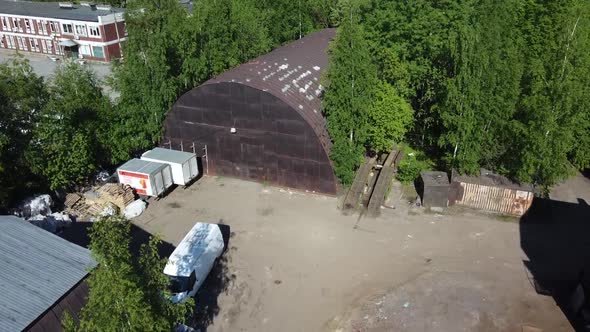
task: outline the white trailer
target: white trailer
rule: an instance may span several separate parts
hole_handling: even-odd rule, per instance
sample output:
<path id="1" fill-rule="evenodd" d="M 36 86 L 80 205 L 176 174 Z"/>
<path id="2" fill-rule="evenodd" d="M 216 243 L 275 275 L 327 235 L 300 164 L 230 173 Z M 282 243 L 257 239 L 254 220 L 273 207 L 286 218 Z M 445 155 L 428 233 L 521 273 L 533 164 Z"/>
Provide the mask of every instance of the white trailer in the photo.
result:
<path id="1" fill-rule="evenodd" d="M 130 160 L 118 168 L 117 171 L 118 178 L 120 183 L 134 188 L 138 194 L 143 195 L 157 197 L 164 193 L 173 183 L 172 178 L 172 172 L 170 166 L 164 163 L 159 163 L 135 158 Z"/>
<path id="2" fill-rule="evenodd" d="M 199 172 L 196 155 L 193 153 L 179 151 L 170 149 L 159 148 L 155 148 L 144 153 L 141 157 L 142 160 L 169 164 L 172 171 L 172 177 L 174 184 L 185 186 L 192 180 L 198 176 Z"/>

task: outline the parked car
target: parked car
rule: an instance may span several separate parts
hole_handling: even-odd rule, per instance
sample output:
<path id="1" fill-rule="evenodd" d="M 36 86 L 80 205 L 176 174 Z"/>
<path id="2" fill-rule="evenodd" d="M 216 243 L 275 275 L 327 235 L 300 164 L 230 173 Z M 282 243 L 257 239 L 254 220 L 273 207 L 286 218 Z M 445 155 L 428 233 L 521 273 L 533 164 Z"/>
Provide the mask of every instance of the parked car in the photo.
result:
<path id="1" fill-rule="evenodd" d="M 163 272 L 170 278 L 170 289 L 171 295 L 170 300 L 174 303 L 182 302 L 188 298 L 194 296 L 212 269 L 218 257 L 220 257 L 224 250 L 224 239 L 219 225 L 206 223 L 196 223 L 179 244 L 170 256 Z"/>

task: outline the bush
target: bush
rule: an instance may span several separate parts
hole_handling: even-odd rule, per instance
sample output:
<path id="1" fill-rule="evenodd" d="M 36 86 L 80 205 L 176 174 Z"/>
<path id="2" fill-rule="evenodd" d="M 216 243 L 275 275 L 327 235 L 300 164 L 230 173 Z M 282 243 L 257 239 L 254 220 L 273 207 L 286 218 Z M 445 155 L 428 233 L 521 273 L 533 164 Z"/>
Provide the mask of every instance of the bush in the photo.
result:
<path id="1" fill-rule="evenodd" d="M 405 154 L 404 159 L 400 163 L 398 167 L 397 179 L 401 182 L 407 184 L 412 183 L 420 176 L 420 172 L 427 170 L 431 170 L 433 166 L 433 162 L 421 151 L 417 151 L 406 146 L 403 153 Z"/>

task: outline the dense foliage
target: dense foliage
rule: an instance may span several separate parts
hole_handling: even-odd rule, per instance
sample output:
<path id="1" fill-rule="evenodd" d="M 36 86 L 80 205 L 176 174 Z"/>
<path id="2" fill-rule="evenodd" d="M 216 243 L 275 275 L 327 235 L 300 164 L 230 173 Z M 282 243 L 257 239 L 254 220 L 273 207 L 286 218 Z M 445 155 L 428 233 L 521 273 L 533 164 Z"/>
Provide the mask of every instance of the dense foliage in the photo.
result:
<path id="1" fill-rule="evenodd" d="M 34 180 L 38 180 L 31 174 L 25 154 L 32 140 L 32 133 L 39 113 L 47 100 L 47 89 L 42 78 L 34 74 L 29 64 L 25 61 L 17 59 L 11 62 L 0 65 L 0 187 L 0 211 L 4 207 L 11 205 L 21 196 L 29 190 L 38 189 L 39 184 Z"/>
<path id="2" fill-rule="evenodd" d="M 236 66 L 268 51 L 272 48 L 330 24 L 335 0 L 267 1 L 243 0 L 195 0 L 190 13 L 177 0 L 132 0 L 125 2 L 127 39 L 123 46 L 124 61 L 113 63 L 113 77 L 108 81 L 117 98 L 112 102 L 105 97 L 94 74 L 75 64 L 66 64 L 48 81 L 35 75 L 27 63 L 20 60 L 0 65 L 0 171 L 0 210 L 5 210 L 30 193 L 48 189 L 63 191 L 83 183 L 99 169 L 112 167 L 157 144 L 161 138 L 163 121 L 172 104 L 181 94 L 229 68 Z"/>
<path id="3" fill-rule="evenodd" d="M 327 78 L 328 82 L 326 92 L 323 99 L 323 110 L 327 120 L 329 133 L 334 144 L 331 151 L 331 158 L 334 162 L 335 172 L 344 184 L 350 184 L 354 178 L 354 170 L 360 165 L 367 133 L 368 121 L 367 115 L 368 107 L 374 97 L 377 80 L 376 71 L 372 64 L 363 29 L 359 22 L 359 8 L 350 2 L 344 9 L 345 14 L 339 30 L 330 52 L 331 62 Z"/>
<path id="4" fill-rule="evenodd" d="M 367 132 L 400 132 L 412 146 L 423 150 L 443 168 L 455 168 L 462 172 L 475 173 L 482 167 L 493 169 L 518 181 L 531 183 L 547 188 L 570 174 L 575 168 L 584 169 L 590 165 L 589 83 L 590 53 L 590 3 L 571 0 L 556 2 L 536 0 L 398 1 L 369 1 L 361 10 L 358 30 L 364 30 L 370 49 L 370 59 L 377 69 L 377 76 L 391 87 L 388 99 L 378 95 L 362 117 L 381 120 L 371 122 Z M 364 143 L 376 150 L 387 150 L 381 140 L 373 138 Z M 342 167 L 353 170 L 356 165 L 333 157 L 337 170 Z M 346 117 L 359 112 L 356 108 L 342 105 L 340 111 Z M 413 122 L 406 121 L 405 111 L 404 102 L 410 103 L 413 113 Z M 390 110 L 390 117 L 374 116 L 375 107 Z M 337 174 L 345 184 L 349 181 L 349 173 Z M 341 59 L 332 56 L 332 66 L 337 68 Z M 338 138 L 331 132 L 337 150 L 341 149 Z M 332 81 L 325 95 L 333 94 L 329 89 L 339 85 Z M 359 149 L 359 155 L 350 155 L 350 159 L 358 160 L 363 154 Z M 384 106 L 383 100 L 390 100 L 396 106 Z M 344 35 L 346 27 L 343 20 L 339 33 Z M 386 139 L 398 141 L 400 136 L 396 134 Z M 325 108 L 330 108 L 329 100 L 325 100 Z"/>
<path id="5" fill-rule="evenodd" d="M 395 1 L 391 0 L 194 0 L 191 14 L 176 0 L 132 0 L 125 3 L 127 39 L 123 46 L 124 60 L 115 63 L 111 86 L 118 98 L 112 102 L 103 95 L 93 74 L 75 65 L 64 66 L 49 82 L 37 77 L 25 62 L 19 61 L 0 65 L 0 183 L 4 189 L 0 195 L 0 209 L 5 209 L 27 193 L 44 188 L 64 190 L 84 182 L 98 169 L 111 167 L 158 143 L 162 135 L 162 123 L 173 102 L 183 93 L 219 73 L 319 28 L 340 26 L 331 48 L 331 66 L 325 78 L 324 110 L 333 144 L 331 156 L 337 175 L 345 185 L 350 183 L 366 151 L 387 152 L 393 145 L 404 141 L 422 151 L 442 169 L 455 168 L 462 172 L 473 173 L 483 166 L 514 178 L 547 188 L 577 169 L 590 167 L 590 81 L 590 3 L 572 0 L 553 2 L 538 0 Z"/>
<path id="6" fill-rule="evenodd" d="M 47 82 L 33 73 L 29 63 L 18 58 L 12 62 L 0 64 L 0 98 L 2 102 L 0 108 L 0 183 L 3 188 L 0 198 L 0 210 L 12 205 L 29 192 L 46 188 L 57 189 L 69 188 L 84 182 L 86 178 L 102 164 L 109 151 L 109 143 L 108 122 L 112 113 L 112 106 L 107 97 L 103 96 L 101 88 L 93 73 L 75 63 L 66 63 L 59 68 L 51 80 Z"/>
<path id="7" fill-rule="evenodd" d="M 104 156 L 108 155 L 107 148 L 108 133 L 105 133 L 112 111 L 111 104 L 107 97 L 103 96 L 102 90 L 93 73 L 74 63 L 67 63 L 56 70 L 54 77 L 47 87 L 49 96 L 44 106 L 38 114 L 36 124 L 32 131 L 33 137 L 27 156 L 32 171 L 48 180 L 50 189 L 69 188 L 81 182 L 97 169 L 99 163 Z"/>
<path id="8" fill-rule="evenodd" d="M 167 294 L 168 279 L 162 272 L 166 262 L 158 256 L 157 247 L 160 241 L 157 237 L 150 238 L 149 243 L 142 245 L 138 259 L 133 258 L 130 248 L 132 235 L 130 222 L 120 217 L 104 217 L 93 224 L 90 234 L 90 247 L 93 259 L 97 262 L 97 266 L 91 271 L 88 279 L 89 289 L 88 301 L 81 311 L 79 322 L 74 322 L 72 318 L 66 315 L 63 322 L 65 331 L 171 331 L 176 324 L 184 321 L 194 304 L 192 299 L 180 304 L 173 304 L 166 298 Z"/>

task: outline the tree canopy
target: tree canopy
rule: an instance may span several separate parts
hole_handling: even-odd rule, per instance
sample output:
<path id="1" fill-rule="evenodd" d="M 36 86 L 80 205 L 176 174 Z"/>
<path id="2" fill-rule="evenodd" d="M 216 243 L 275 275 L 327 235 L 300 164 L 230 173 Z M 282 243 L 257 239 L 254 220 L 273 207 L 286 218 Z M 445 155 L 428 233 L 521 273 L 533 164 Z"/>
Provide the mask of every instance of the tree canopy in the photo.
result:
<path id="1" fill-rule="evenodd" d="M 27 61 L 18 58 L 10 62 L 0 64 L 0 184 L 3 188 L 0 192 L 0 210 L 14 204 L 29 189 L 43 187 L 43 185 L 35 182 L 39 180 L 31 174 L 30 168 L 25 156 L 25 152 L 31 143 L 33 132 L 39 113 L 47 101 L 47 90 L 44 80 L 35 74 Z"/>
<path id="2" fill-rule="evenodd" d="M 170 331 L 180 322 L 184 322 L 194 303 L 192 299 L 180 304 L 173 304 L 166 298 L 167 294 L 168 278 L 162 273 L 166 261 L 159 257 L 157 246 L 160 242 L 159 237 L 152 237 L 147 244 L 141 246 L 139 259 L 134 259 L 130 250 L 132 235 L 130 222 L 121 217 L 102 217 L 92 225 L 90 235 L 90 251 L 97 265 L 91 272 L 88 279 L 89 289 L 88 301 L 81 311 L 79 321 L 75 322 L 72 317 L 65 315 L 63 323 L 65 330 L 69 332 L 76 331 Z"/>
<path id="3" fill-rule="evenodd" d="M 477 173 L 480 167 L 489 168 L 520 182 L 529 182 L 546 189 L 569 175 L 575 168 L 582 169 L 589 167 L 588 78 L 590 3 L 571 0 L 551 3 L 542 0 L 470 1 L 444 1 L 422 0 L 406 2 L 386 0 L 369 2 L 361 8 L 360 29 L 364 30 L 370 51 L 367 60 L 376 66 L 379 79 L 391 85 L 389 102 L 397 101 L 399 113 L 403 100 L 410 104 L 413 111 L 413 121 L 400 123 L 400 118 L 375 117 L 375 109 L 395 109 L 395 106 L 384 106 L 382 94 L 371 99 L 373 106 L 368 113 L 373 120 L 367 129 L 370 134 L 391 132 L 392 128 L 403 128 L 404 137 L 413 147 L 423 150 L 443 168 L 453 168 L 466 173 Z M 341 177 L 339 167 L 354 168 L 349 161 L 363 154 L 359 149 L 342 160 L 333 158 L 338 175 L 345 184 L 351 176 Z M 323 105 L 328 111 L 332 106 L 329 97 L 332 93 L 328 88 Z M 342 106 L 346 114 L 356 114 L 357 110 L 352 105 Z M 365 143 L 378 149 L 385 147 L 374 140 Z M 337 152 L 340 139 L 331 133 Z M 336 67 L 341 60 L 332 56 L 332 65 Z M 345 33 L 345 20 L 341 21 L 340 34 Z M 328 127 L 339 125 L 337 121 L 331 123 L 328 115 Z M 331 80 L 330 85 L 335 88 L 338 84 Z M 334 78 L 348 83 L 347 78 Z M 335 48 L 347 48 L 336 43 Z"/>
<path id="4" fill-rule="evenodd" d="M 330 157 L 334 162 L 335 173 L 344 184 L 350 184 L 354 178 L 354 171 L 361 164 L 368 127 L 368 110 L 375 94 L 375 85 L 377 81 L 377 72 L 372 63 L 363 28 L 359 23 L 360 19 L 360 11 L 358 5 L 353 2 L 347 2 L 343 10 L 343 17 L 339 30 L 330 50 L 330 65 L 327 75 L 327 86 L 323 101 L 323 111 L 327 119 L 327 127 L 333 143 Z"/>
<path id="5" fill-rule="evenodd" d="M 96 170 L 108 143 L 103 141 L 107 139 L 108 134 L 104 133 L 111 114 L 111 104 L 107 97 L 103 95 L 98 81 L 93 73 L 74 63 L 67 63 L 56 70 L 54 77 L 47 87 L 49 96 L 44 106 L 38 115 L 36 125 L 33 129 L 33 138 L 28 151 L 28 158 L 31 169 L 37 174 L 46 177 L 52 189 L 68 188 L 84 181 L 92 172 Z"/>

